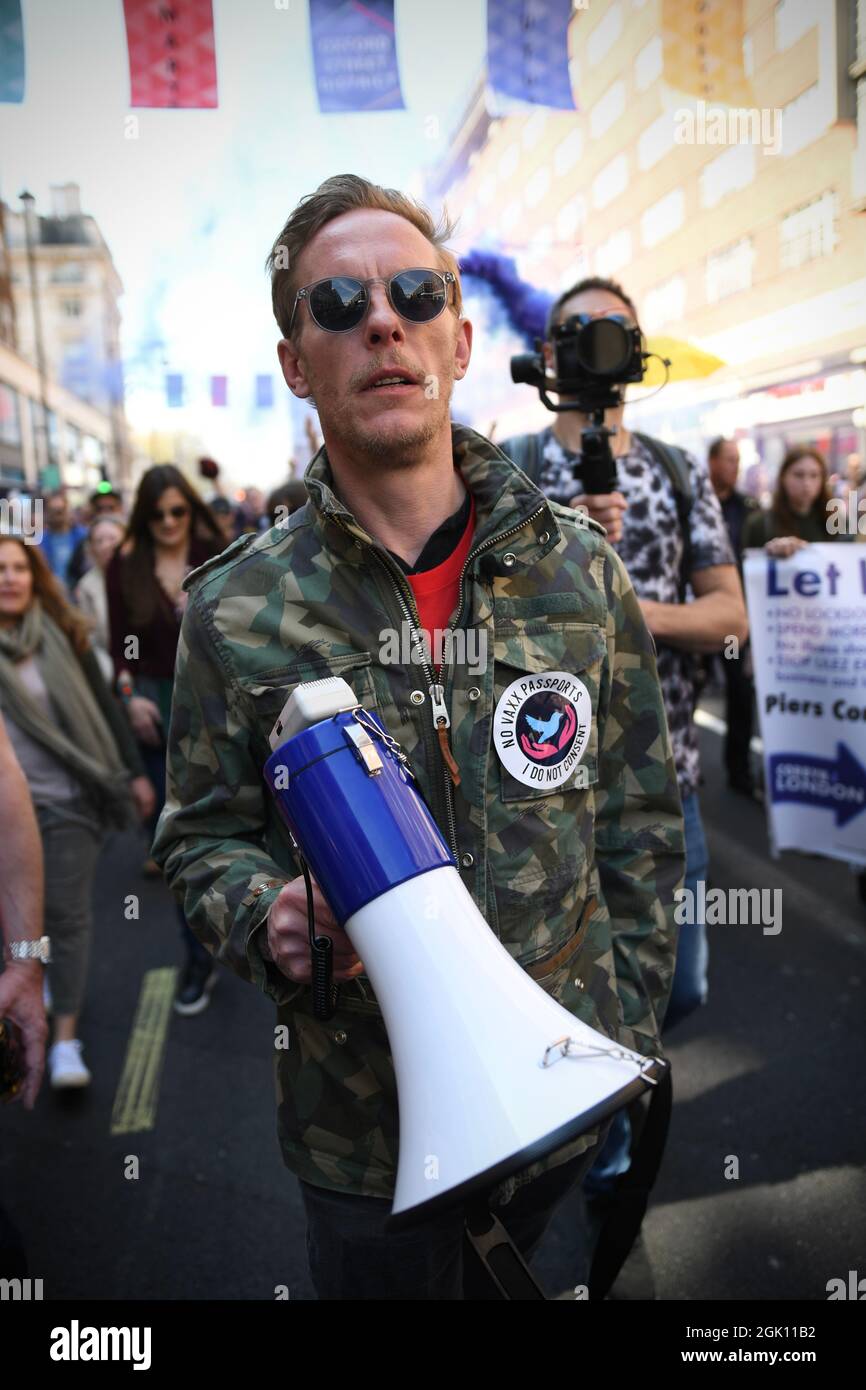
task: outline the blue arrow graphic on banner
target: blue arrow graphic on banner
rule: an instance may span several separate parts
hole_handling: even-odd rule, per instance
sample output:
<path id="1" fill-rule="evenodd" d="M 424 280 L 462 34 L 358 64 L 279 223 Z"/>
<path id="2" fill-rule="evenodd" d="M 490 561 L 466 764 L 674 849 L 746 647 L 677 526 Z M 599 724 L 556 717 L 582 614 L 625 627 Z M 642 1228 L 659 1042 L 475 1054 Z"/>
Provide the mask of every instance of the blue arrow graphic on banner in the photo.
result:
<path id="1" fill-rule="evenodd" d="M 771 756 L 769 761 L 771 798 L 774 803 L 789 801 L 834 810 L 837 828 L 845 825 L 866 807 L 866 770 L 852 751 L 839 741 L 835 760 L 799 753 L 784 753 Z"/>

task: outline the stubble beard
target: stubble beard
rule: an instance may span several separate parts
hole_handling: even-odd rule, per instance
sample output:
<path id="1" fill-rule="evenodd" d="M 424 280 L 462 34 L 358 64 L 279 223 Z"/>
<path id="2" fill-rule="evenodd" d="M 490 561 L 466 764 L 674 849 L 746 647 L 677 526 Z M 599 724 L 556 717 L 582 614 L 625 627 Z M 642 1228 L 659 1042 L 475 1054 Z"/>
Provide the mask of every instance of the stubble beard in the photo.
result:
<path id="1" fill-rule="evenodd" d="M 359 465 L 382 470 L 404 471 L 423 464 L 426 447 L 446 428 L 450 428 L 450 399 L 453 387 L 453 377 L 438 377 L 439 397 L 425 399 L 421 416 L 414 425 L 396 431 L 388 425 L 387 418 L 364 425 L 359 422 L 355 406 L 355 395 L 349 382 L 349 395 L 343 400 L 333 400 L 326 386 L 315 391 L 316 400 L 309 399 L 318 412 L 323 431 L 339 442 L 342 450 L 351 455 Z"/>

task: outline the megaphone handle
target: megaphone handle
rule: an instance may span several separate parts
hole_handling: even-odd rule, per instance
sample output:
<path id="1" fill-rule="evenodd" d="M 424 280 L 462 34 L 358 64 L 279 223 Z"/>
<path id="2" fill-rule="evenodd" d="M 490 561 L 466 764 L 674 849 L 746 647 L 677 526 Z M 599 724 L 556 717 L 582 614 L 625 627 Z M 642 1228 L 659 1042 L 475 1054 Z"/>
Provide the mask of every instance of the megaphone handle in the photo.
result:
<path id="1" fill-rule="evenodd" d="M 334 984 L 332 976 L 333 966 L 333 943 L 329 936 L 315 934 L 315 914 L 311 878 L 306 860 L 297 848 L 295 852 L 301 867 L 305 883 L 308 917 L 308 932 L 311 952 L 313 1016 L 320 1021 L 328 1021 L 336 1010 L 339 998 L 339 986 Z"/>

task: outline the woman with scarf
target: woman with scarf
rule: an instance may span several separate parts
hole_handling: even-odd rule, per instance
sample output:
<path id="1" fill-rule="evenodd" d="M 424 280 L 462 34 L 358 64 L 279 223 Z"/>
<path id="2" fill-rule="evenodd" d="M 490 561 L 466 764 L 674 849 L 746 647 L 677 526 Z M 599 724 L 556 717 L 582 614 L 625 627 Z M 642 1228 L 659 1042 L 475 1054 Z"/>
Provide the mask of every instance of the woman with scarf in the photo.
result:
<path id="1" fill-rule="evenodd" d="M 177 646 L 187 595 L 182 585 L 189 572 L 222 550 L 227 543 L 210 511 L 177 467 L 167 464 L 150 468 L 141 479 L 123 542 L 111 557 L 105 572 L 110 634 L 109 649 L 114 662 L 118 692 L 124 701 L 142 759 L 157 791 L 157 806 L 149 827 L 152 836 L 165 799 L 165 759 Z M 177 906 L 186 958 L 174 1004 L 177 1013 L 194 1016 L 207 1007 L 217 972 L 210 955 L 191 933 L 181 908 Z M 160 869 L 149 859 L 144 872 L 157 877 Z"/>
<path id="2" fill-rule="evenodd" d="M 0 706 L 12 745 L 27 779 L 42 835 L 45 867 L 45 922 L 53 953 L 49 970 L 54 1016 L 54 1040 L 47 1059 L 53 1087 L 86 1086 L 91 1080 L 76 1033 L 84 996 L 92 925 L 91 900 L 95 869 L 106 831 L 134 824 L 133 805 L 143 819 L 152 813 L 156 797 L 124 720 L 102 676 L 90 642 L 88 622 L 69 605 L 38 548 L 13 535 L 0 533 Z"/>

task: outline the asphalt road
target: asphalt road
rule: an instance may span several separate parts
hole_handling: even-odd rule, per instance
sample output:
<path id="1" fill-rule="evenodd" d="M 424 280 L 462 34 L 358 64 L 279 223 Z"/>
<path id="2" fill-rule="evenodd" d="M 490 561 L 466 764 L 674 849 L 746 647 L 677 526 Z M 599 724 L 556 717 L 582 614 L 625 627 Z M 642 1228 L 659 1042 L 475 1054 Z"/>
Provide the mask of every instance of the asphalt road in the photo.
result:
<path id="1" fill-rule="evenodd" d="M 710 1002 L 669 1036 L 676 1099 L 668 1153 L 643 1232 L 659 1299 L 825 1299 L 827 1280 L 866 1270 L 866 1081 L 866 912 L 847 866 L 815 857 L 769 858 L 763 810 L 723 786 L 718 736 L 703 732 L 705 783 L 703 799 L 715 887 L 782 889 L 782 931 L 768 936 L 759 925 L 710 927 Z M 181 946 L 164 886 L 140 878 L 144 844 L 129 836 L 113 838 L 103 856 L 96 891 L 96 927 L 87 1008 L 80 1030 L 94 1081 L 88 1091 L 58 1096 L 44 1086 L 34 1113 L 7 1106 L 0 1115 L 0 1195 L 24 1234 L 32 1278 L 43 1278 L 45 1299 L 273 1299 L 276 1286 L 285 1285 L 292 1300 L 315 1297 L 306 1272 L 302 1209 L 295 1181 L 282 1166 L 276 1139 L 272 1077 L 273 1017 L 269 1001 L 224 971 L 208 1010 L 197 1018 L 170 1017 L 152 1129 L 111 1134 L 121 1076 L 140 1054 L 160 1009 L 139 1016 L 138 1042 L 126 1060 L 145 973 L 179 964 Z M 575 1284 L 579 1239 L 574 1200 L 561 1207 L 534 1265 L 552 1297 Z M 125 917 L 125 898 L 140 895 L 139 920 Z M 127 1107 L 136 1124 L 143 1105 Z"/>

